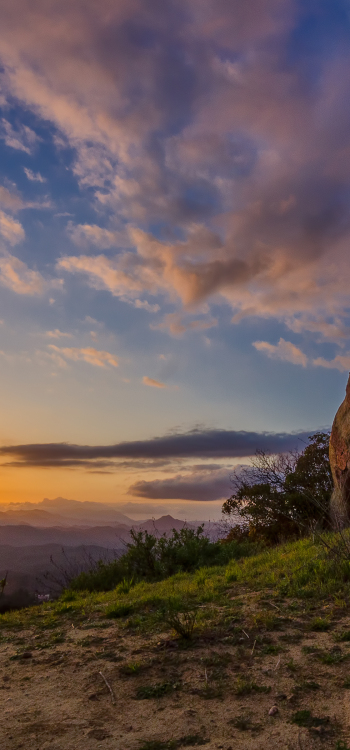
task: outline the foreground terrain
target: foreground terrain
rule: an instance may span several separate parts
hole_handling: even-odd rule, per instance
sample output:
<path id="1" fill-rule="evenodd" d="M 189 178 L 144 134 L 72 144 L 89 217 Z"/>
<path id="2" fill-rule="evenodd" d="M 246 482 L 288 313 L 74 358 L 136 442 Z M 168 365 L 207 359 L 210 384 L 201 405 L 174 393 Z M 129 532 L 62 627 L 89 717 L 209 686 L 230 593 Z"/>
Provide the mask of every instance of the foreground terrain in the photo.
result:
<path id="1" fill-rule="evenodd" d="M 66 592 L 60 600 L 41 607 L 3 615 L 0 619 L 0 699 L 3 717 L 0 729 L 0 747 L 9 750 L 28 748 L 42 750 L 116 750 L 174 750 L 181 747 L 234 748 L 262 750 L 268 748 L 295 749 L 327 748 L 343 750 L 350 744 L 350 622 L 348 564 L 329 561 L 321 548 L 307 540 L 218 568 L 201 569 L 192 575 L 181 574 L 160 583 L 123 584 L 112 592 L 88 595 Z M 170 618 L 177 629 L 190 630 L 196 616 L 192 638 L 181 638 L 168 623 Z"/>

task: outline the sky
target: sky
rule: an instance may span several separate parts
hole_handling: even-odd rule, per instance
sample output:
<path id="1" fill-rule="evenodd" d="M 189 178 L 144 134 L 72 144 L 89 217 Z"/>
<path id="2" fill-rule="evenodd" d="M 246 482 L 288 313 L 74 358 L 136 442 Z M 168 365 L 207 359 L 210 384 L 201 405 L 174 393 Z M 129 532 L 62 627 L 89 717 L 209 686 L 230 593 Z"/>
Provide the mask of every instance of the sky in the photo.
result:
<path id="1" fill-rule="evenodd" d="M 0 475 L 0 503 L 37 502 L 55 496 L 115 503 L 145 511 L 156 508 L 190 518 L 214 517 L 230 492 L 230 471 L 260 448 L 271 451 L 305 445 L 309 432 L 328 428 L 343 397 L 350 364 L 350 2 L 344 0 L 98 0 L 2 0 L 0 11 Z"/>

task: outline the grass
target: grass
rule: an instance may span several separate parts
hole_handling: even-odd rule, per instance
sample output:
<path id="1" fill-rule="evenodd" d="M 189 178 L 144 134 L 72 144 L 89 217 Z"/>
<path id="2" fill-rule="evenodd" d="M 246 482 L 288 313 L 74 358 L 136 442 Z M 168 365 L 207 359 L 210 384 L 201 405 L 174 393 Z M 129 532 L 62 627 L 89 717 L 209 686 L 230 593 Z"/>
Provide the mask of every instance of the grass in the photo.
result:
<path id="1" fill-rule="evenodd" d="M 291 719 L 292 723 L 293 723 L 300 727 L 305 727 L 309 728 L 318 726 L 322 726 L 329 723 L 329 717 L 317 717 L 313 716 L 311 711 L 307 709 L 302 709 L 293 714 Z"/>
<path id="2" fill-rule="evenodd" d="M 168 694 L 180 689 L 180 684 L 178 683 L 162 682 L 164 683 L 158 683 L 153 685 L 141 686 L 137 689 L 135 697 L 138 700 L 155 699 L 160 698 Z"/>
<path id="3" fill-rule="evenodd" d="M 262 609 L 252 614 L 250 622 L 245 625 L 254 639 L 259 633 L 278 629 L 293 610 L 312 608 L 317 603 L 319 612 L 322 602 L 331 602 L 334 609 L 344 607 L 350 596 L 350 567 L 347 561 L 339 562 L 327 556 L 325 548 L 308 538 L 266 550 L 256 555 L 238 560 L 232 560 L 226 565 L 204 568 L 192 574 L 180 573 L 162 581 L 151 583 L 142 581 L 130 586 L 118 586 L 115 590 L 107 592 L 66 592 L 58 601 L 48 602 L 43 605 L 0 615 L 0 629 L 22 630 L 33 625 L 43 630 L 58 630 L 67 621 L 82 628 L 88 621 L 95 627 L 102 627 L 107 619 L 117 619 L 122 627 L 141 633 L 155 633 L 168 632 L 170 625 L 164 617 L 164 611 L 171 609 L 176 623 L 184 624 L 184 612 L 196 611 L 195 634 L 200 634 L 213 627 L 228 631 L 231 626 L 231 639 L 238 641 L 242 638 L 240 615 L 242 604 L 241 592 L 249 590 L 262 593 L 261 605 L 274 606 L 274 611 Z M 332 622 L 332 608 L 327 611 L 327 618 L 318 615 L 311 618 L 309 627 L 316 631 L 329 629 Z M 348 640 L 349 632 L 339 636 L 339 640 Z M 283 604 L 285 597 L 289 600 L 288 610 Z"/>
<path id="4" fill-rule="evenodd" d="M 202 736 L 204 735 L 197 733 L 183 736 L 178 740 L 173 739 L 165 741 L 156 740 L 144 741 L 138 750 L 176 750 L 181 747 L 196 746 L 202 746 L 210 742 Z"/>

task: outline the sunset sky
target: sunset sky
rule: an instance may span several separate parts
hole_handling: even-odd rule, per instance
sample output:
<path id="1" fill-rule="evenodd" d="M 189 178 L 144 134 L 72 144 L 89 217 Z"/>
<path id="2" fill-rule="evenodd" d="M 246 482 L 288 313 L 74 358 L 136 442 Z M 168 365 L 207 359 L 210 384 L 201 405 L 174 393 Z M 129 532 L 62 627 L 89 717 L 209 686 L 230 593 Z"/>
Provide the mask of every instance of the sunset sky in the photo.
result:
<path id="1" fill-rule="evenodd" d="M 310 431 L 329 427 L 343 397 L 350 364 L 350 3 L 346 0 L 53 0 L 2 0 L 0 7 L 0 363 L 1 394 L 0 449 L 1 503 L 38 502 L 44 497 L 64 497 L 124 504 L 137 503 L 141 513 L 166 512 L 189 518 L 213 517 L 229 493 L 229 472 L 258 448 L 281 450 L 304 445 Z"/>

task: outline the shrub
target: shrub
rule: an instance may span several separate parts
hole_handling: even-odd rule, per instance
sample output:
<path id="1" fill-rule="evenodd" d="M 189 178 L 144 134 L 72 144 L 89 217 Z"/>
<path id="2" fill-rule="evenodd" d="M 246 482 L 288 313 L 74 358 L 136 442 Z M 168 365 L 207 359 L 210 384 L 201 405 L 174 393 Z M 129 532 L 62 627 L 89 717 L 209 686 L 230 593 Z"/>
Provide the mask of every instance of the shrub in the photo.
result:
<path id="1" fill-rule="evenodd" d="M 165 579 L 177 573 L 189 573 L 203 567 L 226 564 L 232 559 L 239 559 L 253 553 L 256 549 L 247 542 L 241 543 L 235 540 L 224 545 L 220 541 L 212 542 L 204 533 L 203 525 L 195 529 L 185 527 L 179 531 L 174 529 L 171 536 L 162 535 L 158 537 L 145 531 L 130 530 L 132 541 L 127 544 L 127 551 L 120 558 L 110 562 L 99 561 L 90 571 L 80 573 L 70 584 L 70 589 L 78 591 L 107 591 L 115 588 L 122 593 L 128 593 L 135 583 L 141 580 L 154 581 Z"/>

